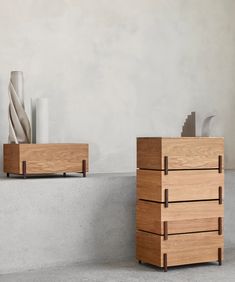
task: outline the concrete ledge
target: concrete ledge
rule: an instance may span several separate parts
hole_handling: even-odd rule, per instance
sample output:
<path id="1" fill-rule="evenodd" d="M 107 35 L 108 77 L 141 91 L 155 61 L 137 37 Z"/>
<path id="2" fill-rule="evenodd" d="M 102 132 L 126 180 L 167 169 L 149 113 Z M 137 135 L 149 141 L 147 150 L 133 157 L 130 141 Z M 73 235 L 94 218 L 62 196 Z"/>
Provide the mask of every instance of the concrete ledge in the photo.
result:
<path id="1" fill-rule="evenodd" d="M 62 265 L 78 262 L 93 261 L 114 261 L 135 257 L 135 176 L 131 174 L 97 174 L 90 175 L 86 178 L 79 177 L 33 178 L 34 179 L 0 178 L 0 273 L 5 273 L 25 270 L 49 266 Z M 235 207 L 234 203 L 235 191 L 235 171 L 226 171 L 225 176 L 225 248 L 235 248 L 235 223 L 234 219 Z"/>
<path id="2" fill-rule="evenodd" d="M 134 256 L 135 242 L 135 176 L 130 174 L 98 174 L 90 175 L 86 178 L 78 177 L 34 178 L 25 180 L 17 178 L 0 178 L 0 273 L 19 271 L 48 266 L 66 264 L 84 261 L 118 260 Z"/>

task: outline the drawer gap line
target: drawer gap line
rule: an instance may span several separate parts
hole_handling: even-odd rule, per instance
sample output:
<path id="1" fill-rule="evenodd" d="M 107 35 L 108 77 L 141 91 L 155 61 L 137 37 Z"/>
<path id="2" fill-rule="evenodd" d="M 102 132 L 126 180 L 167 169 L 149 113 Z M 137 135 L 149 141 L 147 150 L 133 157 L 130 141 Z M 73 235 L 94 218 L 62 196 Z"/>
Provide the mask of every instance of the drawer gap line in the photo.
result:
<path id="1" fill-rule="evenodd" d="M 191 232 L 175 233 L 168 233 L 168 236 L 173 236 L 180 235 L 191 234 L 206 233 L 215 232 L 219 232 L 218 228 L 217 230 L 211 230 L 197 231 Z M 165 236 L 165 234 L 161 234 L 153 232 L 140 229 L 136 230 L 138 231 L 150 234 L 157 235 L 163 237 Z"/>
<path id="2" fill-rule="evenodd" d="M 170 201 L 167 203 L 184 203 L 199 202 L 212 202 L 210 201 L 218 202 L 218 199 L 203 199 L 201 200 L 193 200 L 177 201 Z M 163 202 L 156 201 L 143 199 L 139 198 L 141 199 L 138 199 L 138 200 L 146 202 L 149 202 L 161 204 L 165 204 L 165 201 Z"/>
<path id="3" fill-rule="evenodd" d="M 170 171 L 200 171 L 207 170 L 218 171 L 218 167 L 214 168 L 196 168 L 180 169 L 170 169 L 168 167 L 168 171 L 167 169 L 168 173 Z M 142 167 L 136 169 L 143 170 L 156 171 L 160 171 L 164 172 L 166 170 L 164 169 L 158 169 L 144 168 L 140 168 Z M 225 169 L 222 169 L 221 172 L 222 174 L 222 171 Z"/>

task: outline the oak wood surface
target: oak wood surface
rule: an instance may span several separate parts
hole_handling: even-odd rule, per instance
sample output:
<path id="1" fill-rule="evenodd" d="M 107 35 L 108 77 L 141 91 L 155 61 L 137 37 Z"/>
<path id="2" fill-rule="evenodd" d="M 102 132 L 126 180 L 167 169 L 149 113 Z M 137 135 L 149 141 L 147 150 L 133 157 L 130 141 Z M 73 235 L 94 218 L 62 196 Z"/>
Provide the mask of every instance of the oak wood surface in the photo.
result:
<path id="1" fill-rule="evenodd" d="M 223 193 L 224 177 L 224 173 L 220 173 L 216 170 L 193 170 L 171 171 L 168 175 L 164 175 L 164 172 L 162 171 L 147 170 L 137 169 L 137 198 L 142 199 L 154 201 L 164 202 L 165 198 L 164 193 L 164 189 L 168 189 L 169 201 L 183 201 L 198 200 L 219 199 L 219 186 L 223 187 L 222 188 L 222 195 Z"/>
<path id="2" fill-rule="evenodd" d="M 5 172 L 20 174 L 22 174 L 22 162 L 26 160 L 26 166 L 27 174 L 53 173 L 70 172 L 82 172 L 82 160 L 87 160 L 87 165 L 86 170 L 88 170 L 88 144 L 19 144 L 15 145 L 11 144 L 7 144 L 3 147 L 8 149 L 6 151 L 14 151 L 16 146 L 18 149 L 15 159 L 8 158 L 8 156 L 4 154 L 4 162 L 6 168 L 13 167 L 14 165 L 14 169 L 8 170 L 4 168 Z"/>
<path id="3" fill-rule="evenodd" d="M 160 203 L 138 200 L 137 203 L 137 212 L 141 212 L 146 214 L 146 216 L 153 217 L 158 221 L 166 221 L 199 219 L 219 217 L 223 217 L 224 211 L 224 205 L 222 204 L 220 205 L 218 201 L 205 201 L 185 202 L 169 203 L 169 205 L 166 209 L 162 203 Z"/>
<path id="4" fill-rule="evenodd" d="M 217 232 L 207 232 L 187 234 L 173 235 L 168 237 L 168 240 L 164 240 L 163 236 L 161 236 L 141 231 L 137 231 L 136 236 L 136 256 L 138 260 L 158 266 L 163 267 L 163 254 L 166 253 L 167 255 L 167 265 L 170 266 L 188 264 L 204 262 L 217 261 L 218 259 L 218 248 L 223 248 L 223 236 L 218 234 Z M 223 257 L 223 250 L 222 252 L 222 259 Z"/>
<path id="5" fill-rule="evenodd" d="M 190 137 L 178 138 L 145 137 L 141 138 L 137 138 L 137 169 L 137 176 L 136 235 L 136 258 L 141 261 L 163 267 L 163 255 L 167 255 L 167 266 L 216 261 L 219 259 L 219 250 L 221 249 L 223 258 L 223 227 L 224 205 L 219 203 L 220 191 L 224 197 L 224 173 L 223 169 L 224 157 L 224 142 L 223 138 L 212 137 Z M 165 157 L 167 157 L 169 171 L 165 170 Z M 164 203 L 166 195 L 168 199 L 168 207 Z M 219 163 L 222 158 L 222 169 L 219 169 Z"/>
<path id="6" fill-rule="evenodd" d="M 196 232 L 212 231 L 219 230 L 219 224 L 218 217 L 206 218 L 207 217 L 199 219 L 192 219 L 178 220 L 176 217 L 175 220 L 167 221 L 168 229 L 168 234 L 170 234 Z M 164 233 L 164 221 L 158 220 L 153 210 L 151 205 L 139 204 L 136 209 L 136 229 L 163 235 Z"/>
<path id="7" fill-rule="evenodd" d="M 168 165 L 169 169 L 214 169 L 218 168 L 218 156 L 221 155 L 223 160 L 224 152 L 224 139 L 221 137 L 190 137 L 168 138 L 163 138 L 154 137 L 150 138 L 137 138 L 137 168 L 148 169 L 164 169 L 164 156 L 168 156 Z"/>
<path id="8" fill-rule="evenodd" d="M 4 172 L 18 172 L 19 170 L 19 146 L 16 144 L 4 144 L 3 147 L 3 168 Z"/>

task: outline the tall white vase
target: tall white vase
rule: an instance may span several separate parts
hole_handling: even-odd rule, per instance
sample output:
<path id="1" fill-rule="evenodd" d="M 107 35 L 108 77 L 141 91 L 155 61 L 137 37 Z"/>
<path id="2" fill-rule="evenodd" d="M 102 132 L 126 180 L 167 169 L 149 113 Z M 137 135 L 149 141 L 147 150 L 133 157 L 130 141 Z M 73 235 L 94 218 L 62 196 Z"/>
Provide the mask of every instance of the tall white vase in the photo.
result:
<path id="1" fill-rule="evenodd" d="M 31 128 L 30 123 L 24 108 L 24 87 L 23 72 L 19 71 L 12 71 L 9 84 L 9 101 L 10 99 L 9 108 L 9 113 L 8 117 L 9 121 L 9 143 L 31 143 L 32 141 L 31 132 Z"/>
<path id="2" fill-rule="evenodd" d="M 49 138 L 48 119 L 48 99 L 46 98 L 40 98 L 36 100 L 36 143 L 47 143 L 49 142 Z"/>

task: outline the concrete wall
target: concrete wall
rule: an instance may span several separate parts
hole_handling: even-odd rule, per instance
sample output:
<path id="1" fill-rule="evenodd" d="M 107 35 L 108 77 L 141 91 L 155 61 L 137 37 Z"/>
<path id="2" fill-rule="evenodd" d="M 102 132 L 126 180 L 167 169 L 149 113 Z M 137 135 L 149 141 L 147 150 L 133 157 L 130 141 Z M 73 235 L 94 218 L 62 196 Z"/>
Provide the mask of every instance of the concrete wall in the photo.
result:
<path id="1" fill-rule="evenodd" d="M 5 180 L 0 178 L 0 273 L 12 272 L 54 265 L 61 265 L 75 262 L 90 261 L 112 261 L 134 257 L 135 249 L 135 176 L 123 174 L 114 174 L 105 175 L 101 174 L 84 178 L 77 177 L 34 179 L 13 179 Z"/>
<path id="2" fill-rule="evenodd" d="M 7 118 L 7 108 L 8 100 L 7 89 L 10 70 L 23 70 L 25 77 L 25 96 L 34 98 L 46 96 L 50 99 L 50 116 L 49 125 L 51 142 L 89 142 L 91 150 L 91 170 L 95 172 L 133 171 L 135 167 L 135 137 L 141 135 L 180 136 L 181 127 L 187 114 L 196 109 L 200 116 L 211 113 L 217 114 L 212 135 L 225 135 L 226 153 L 226 167 L 235 167 L 235 131 L 233 126 L 235 117 L 234 79 L 235 65 L 235 23 L 234 16 L 235 0 L 101 0 L 23 0 L 1 0 L 0 19 L 0 143 L 6 142 L 8 133 Z"/>

